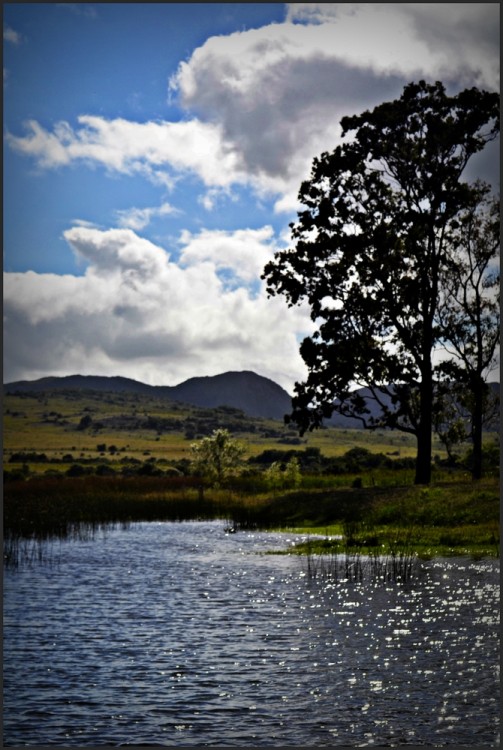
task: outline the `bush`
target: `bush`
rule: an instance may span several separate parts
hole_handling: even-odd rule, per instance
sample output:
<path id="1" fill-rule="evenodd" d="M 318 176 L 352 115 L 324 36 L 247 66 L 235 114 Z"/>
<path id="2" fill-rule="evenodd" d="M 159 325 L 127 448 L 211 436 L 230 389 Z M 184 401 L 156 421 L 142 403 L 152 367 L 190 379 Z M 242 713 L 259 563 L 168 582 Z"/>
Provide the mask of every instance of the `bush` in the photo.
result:
<path id="1" fill-rule="evenodd" d="M 500 451 L 499 446 L 495 443 L 492 444 L 483 446 L 482 453 L 482 460 L 483 468 L 485 473 L 490 472 L 492 473 L 500 468 Z M 465 455 L 461 463 L 467 469 L 471 470 L 473 465 L 473 449 L 470 449 Z"/>
<path id="2" fill-rule="evenodd" d="M 279 462 L 274 462 L 265 472 L 266 483 L 270 489 L 281 489 L 294 488 L 299 486 L 301 482 L 301 474 L 298 459 L 294 457 L 286 465 Z"/>
<path id="3" fill-rule="evenodd" d="M 70 477 L 77 477 L 84 476 L 90 473 L 89 470 L 85 469 L 82 465 L 73 463 L 66 472 L 66 475 Z"/>
<path id="4" fill-rule="evenodd" d="M 78 430 L 84 430 L 90 427 L 93 421 L 90 415 L 88 414 L 84 416 L 83 416 L 80 421 L 77 427 Z"/>
<path id="5" fill-rule="evenodd" d="M 139 476 L 160 476 L 164 473 L 158 468 L 152 463 L 146 462 L 135 472 Z"/>
<path id="6" fill-rule="evenodd" d="M 35 463 L 48 461 L 47 455 L 44 453 L 26 452 L 18 452 L 11 455 L 9 459 L 9 463 L 21 463 L 30 462 Z"/>

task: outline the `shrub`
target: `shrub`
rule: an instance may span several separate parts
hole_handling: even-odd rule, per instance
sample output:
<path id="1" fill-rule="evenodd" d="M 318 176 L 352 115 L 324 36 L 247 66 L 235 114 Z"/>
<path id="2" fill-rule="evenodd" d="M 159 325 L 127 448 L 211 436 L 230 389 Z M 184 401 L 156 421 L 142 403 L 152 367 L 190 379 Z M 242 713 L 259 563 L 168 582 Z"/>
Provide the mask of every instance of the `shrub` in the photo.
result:
<path id="1" fill-rule="evenodd" d="M 301 474 L 298 459 L 294 456 L 286 465 L 279 462 L 274 462 L 265 472 L 265 477 L 268 487 L 273 490 L 280 489 L 294 488 L 299 486 L 301 482 Z"/>
<path id="2" fill-rule="evenodd" d="M 225 479 L 239 469 L 245 449 L 243 445 L 231 437 L 229 431 L 224 429 L 216 429 L 212 435 L 204 438 L 198 443 L 191 444 L 192 461 L 191 466 L 193 472 L 208 479 L 216 486 L 221 485 Z"/>
<path id="3" fill-rule="evenodd" d="M 90 427 L 93 421 L 90 415 L 86 413 L 86 415 L 82 417 L 77 427 L 78 430 L 84 430 Z"/>
<path id="4" fill-rule="evenodd" d="M 77 477 L 84 476 L 90 472 L 84 468 L 81 464 L 72 464 L 67 471 L 66 475 L 70 477 Z"/>

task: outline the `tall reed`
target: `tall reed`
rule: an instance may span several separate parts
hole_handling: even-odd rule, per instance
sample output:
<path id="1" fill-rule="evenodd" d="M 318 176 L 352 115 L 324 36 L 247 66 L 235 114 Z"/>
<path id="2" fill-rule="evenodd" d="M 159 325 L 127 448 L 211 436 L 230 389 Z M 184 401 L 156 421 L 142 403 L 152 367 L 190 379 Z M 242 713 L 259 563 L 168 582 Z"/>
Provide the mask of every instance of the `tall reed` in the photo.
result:
<path id="1" fill-rule="evenodd" d="M 329 577 L 337 581 L 342 580 L 352 582 L 356 582 L 369 579 L 378 582 L 408 582 L 413 578 L 417 571 L 419 564 L 419 557 L 412 552 L 403 551 L 386 554 L 375 552 L 363 553 L 347 549 L 344 553 L 321 553 L 307 552 L 306 557 L 306 565 L 307 573 L 310 578 Z"/>

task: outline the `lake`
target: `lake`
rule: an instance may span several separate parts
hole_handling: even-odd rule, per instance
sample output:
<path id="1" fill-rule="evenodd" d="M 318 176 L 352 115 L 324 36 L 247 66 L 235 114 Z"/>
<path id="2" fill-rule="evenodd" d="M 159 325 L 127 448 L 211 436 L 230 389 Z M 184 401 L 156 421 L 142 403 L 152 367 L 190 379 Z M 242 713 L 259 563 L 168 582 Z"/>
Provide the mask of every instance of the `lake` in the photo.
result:
<path id="1" fill-rule="evenodd" d="M 260 553 L 286 548 L 300 538 L 289 534 L 250 532 L 224 533 L 224 522 L 138 523 L 97 532 L 90 540 L 51 542 L 46 549 L 47 559 L 4 569 L 4 745 L 97 746 L 101 745 L 228 746 L 297 746 L 448 745 L 497 746 L 499 734 L 499 560 L 452 558 L 423 561 L 409 583 L 309 577 L 304 557 Z"/>

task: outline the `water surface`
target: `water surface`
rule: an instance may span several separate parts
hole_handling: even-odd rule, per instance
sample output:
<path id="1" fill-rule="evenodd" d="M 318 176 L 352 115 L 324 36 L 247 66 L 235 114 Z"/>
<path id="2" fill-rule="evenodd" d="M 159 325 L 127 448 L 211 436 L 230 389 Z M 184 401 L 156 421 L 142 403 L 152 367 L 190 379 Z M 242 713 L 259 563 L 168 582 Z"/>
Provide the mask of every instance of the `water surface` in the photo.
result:
<path id="1" fill-rule="evenodd" d="M 71 746 L 136 744 L 206 746 L 468 745 L 497 746 L 499 706 L 499 564 L 497 560 L 438 559 L 423 563 L 412 583 L 380 583 L 308 578 L 302 557 L 257 554 L 268 549 L 284 549 L 296 539 L 280 534 L 243 532 L 225 535 L 223 522 L 145 523 L 97 534 L 93 540 L 52 543 L 52 561 L 4 571 L 4 744 Z"/>

